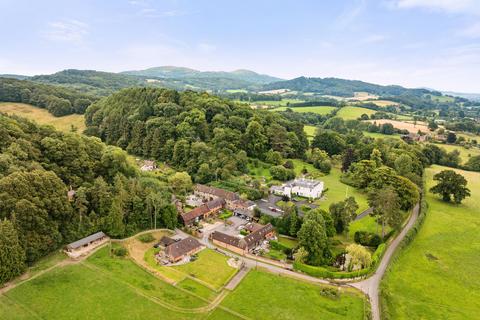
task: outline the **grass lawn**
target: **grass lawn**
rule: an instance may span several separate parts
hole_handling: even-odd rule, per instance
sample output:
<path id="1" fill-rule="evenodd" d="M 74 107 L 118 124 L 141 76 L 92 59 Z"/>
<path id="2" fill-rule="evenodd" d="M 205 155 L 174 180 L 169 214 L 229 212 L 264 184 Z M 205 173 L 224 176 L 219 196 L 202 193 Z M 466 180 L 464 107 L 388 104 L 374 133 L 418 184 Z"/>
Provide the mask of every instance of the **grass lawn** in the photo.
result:
<path id="1" fill-rule="evenodd" d="M 149 295 L 179 307 L 190 308 L 200 307 L 207 304 L 198 298 L 179 290 L 172 285 L 165 282 L 139 267 L 132 261 L 126 258 L 124 259 L 110 256 L 109 247 L 104 247 L 92 256 L 88 258 L 87 262 L 97 267 L 108 276 L 128 284 L 136 288 L 145 294 Z"/>
<path id="2" fill-rule="evenodd" d="M 199 296 L 210 301 L 214 300 L 217 295 L 217 293 L 207 287 L 192 279 L 188 278 L 178 283 L 176 286 L 180 288 L 184 289 L 190 292 L 195 295 Z"/>
<path id="3" fill-rule="evenodd" d="M 366 114 L 370 116 L 370 115 L 375 113 L 377 111 L 369 109 L 360 107 L 349 106 L 348 106 L 341 108 L 338 112 L 336 116 L 344 119 L 345 120 L 354 120 L 359 118 L 362 114 Z"/>
<path id="4" fill-rule="evenodd" d="M 478 231 L 480 224 L 480 173 L 455 170 L 463 175 L 469 182 L 468 186 L 472 192 L 472 196 L 463 201 L 461 205 L 456 205 L 442 202 L 438 197 L 429 192 L 427 193 L 428 211 L 423 226 L 412 243 L 400 253 L 398 258 L 382 282 L 383 291 L 382 295 L 386 302 L 387 311 L 392 319 L 477 319 L 480 312 L 480 250 L 480 244 Z M 434 174 L 448 168 L 439 166 L 433 166 L 426 170 L 428 189 L 434 185 L 432 178 Z"/>
<path id="5" fill-rule="evenodd" d="M 478 148 L 470 148 L 468 149 L 462 146 L 454 145 L 440 144 L 436 144 L 438 147 L 446 149 L 447 152 L 450 152 L 454 150 L 458 150 L 460 152 L 461 162 L 463 164 L 467 162 L 470 157 L 480 155 L 480 149 Z"/>
<path id="6" fill-rule="evenodd" d="M 318 114 L 322 115 L 326 115 L 336 109 L 336 107 L 330 106 L 310 106 L 306 107 L 289 107 L 295 112 L 299 112 L 304 113 L 309 112 Z M 280 108 L 271 109 L 271 111 L 284 111 L 288 108 L 286 107 L 278 107 Z"/>
<path id="7" fill-rule="evenodd" d="M 84 116 L 82 115 L 74 114 L 61 117 L 56 117 L 51 114 L 45 109 L 34 106 L 28 104 L 18 103 L 9 103 L 0 103 L 0 112 L 6 113 L 10 115 L 17 115 L 22 117 L 27 118 L 36 122 L 43 125 L 50 125 L 54 126 L 58 130 L 66 132 L 70 132 L 72 124 L 78 129 L 79 134 L 85 129 Z"/>
<path id="8" fill-rule="evenodd" d="M 360 294 L 343 288 L 339 297 L 332 298 L 322 295 L 323 286 L 302 282 L 297 280 L 260 271 L 251 270 L 238 287 L 223 301 L 221 305 L 254 319 L 293 319 L 297 320 L 306 319 L 364 319 L 365 298 Z"/>
<path id="9" fill-rule="evenodd" d="M 293 248 L 292 249 L 298 246 L 298 241 L 296 239 L 292 239 L 280 236 L 278 238 L 278 242 L 289 248 Z"/>
<path id="10" fill-rule="evenodd" d="M 166 267 L 174 269 L 206 283 L 219 290 L 236 272 L 238 270 L 227 265 L 228 257 L 209 249 L 204 249 L 198 253 L 198 259 L 192 262 L 178 266 Z"/>
<path id="11" fill-rule="evenodd" d="M 161 313 L 163 319 L 201 319 L 204 315 L 189 314 L 174 312 L 141 295 L 146 289 L 140 289 L 128 286 L 122 282 L 81 264 L 55 269 L 31 281 L 22 284 L 6 293 L 7 299 L 0 295 L 0 315 L 2 320 L 19 319 L 33 319 L 37 318 L 50 319 L 143 319 L 158 320 Z M 15 302 L 13 304 L 5 304 L 6 300 Z M 144 284 L 150 287 L 150 281 Z M 151 275 L 150 280 L 156 280 Z"/>
<path id="12" fill-rule="evenodd" d="M 187 276 L 186 274 L 170 267 L 162 266 L 158 264 L 154 256 L 154 255 L 160 250 L 152 247 L 146 251 L 144 255 L 144 259 L 148 265 L 160 273 L 160 274 L 174 282 L 179 282 L 185 279 Z"/>
<path id="13" fill-rule="evenodd" d="M 387 135 L 380 133 L 373 132 L 363 131 L 363 134 L 368 137 L 377 138 L 387 139 L 391 138 L 392 139 L 396 139 L 400 140 L 401 138 L 401 136 L 399 134 Z"/>

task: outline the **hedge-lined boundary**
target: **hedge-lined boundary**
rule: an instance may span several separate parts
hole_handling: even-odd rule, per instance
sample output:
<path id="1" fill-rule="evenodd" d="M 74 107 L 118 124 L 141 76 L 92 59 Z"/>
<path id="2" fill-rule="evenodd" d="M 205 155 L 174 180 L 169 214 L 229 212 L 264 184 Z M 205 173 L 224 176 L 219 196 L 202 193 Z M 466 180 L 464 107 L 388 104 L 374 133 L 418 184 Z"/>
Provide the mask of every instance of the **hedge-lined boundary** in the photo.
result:
<path id="1" fill-rule="evenodd" d="M 298 262 L 294 262 L 293 266 L 295 270 L 303 272 L 311 276 L 322 278 L 335 279 L 353 279 L 367 276 L 375 271 L 386 249 L 386 244 L 382 242 L 378 247 L 372 256 L 372 262 L 371 267 L 355 271 L 345 272 L 330 271 L 323 267 L 313 266 L 308 265 Z"/>
<path id="2" fill-rule="evenodd" d="M 398 260 L 399 256 L 403 251 L 414 239 L 423 225 L 428 211 L 428 205 L 425 197 L 421 192 L 420 205 L 418 217 L 415 223 L 402 240 L 402 241 L 399 245 L 398 250 L 395 251 L 385 273 L 386 274 L 390 272 L 391 268 Z M 387 300 L 390 293 L 386 289 L 381 282 L 380 286 L 379 301 L 379 305 L 382 316 L 384 320 L 391 319 L 391 315 L 389 311 L 388 306 Z M 423 189 L 425 193 L 426 182 L 424 178 L 423 185 Z"/>

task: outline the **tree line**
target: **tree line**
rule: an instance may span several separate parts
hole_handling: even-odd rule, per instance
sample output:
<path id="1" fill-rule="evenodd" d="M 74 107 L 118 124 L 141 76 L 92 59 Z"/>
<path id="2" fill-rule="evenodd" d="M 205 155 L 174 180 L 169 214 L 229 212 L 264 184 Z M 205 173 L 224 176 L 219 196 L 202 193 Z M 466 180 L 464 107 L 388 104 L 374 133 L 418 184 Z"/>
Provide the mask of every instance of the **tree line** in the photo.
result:
<path id="1" fill-rule="evenodd" d="M 78 92 L 74 90 L 56 86 L 41 84 L 26 80 L 19 80 L 7 78 L 0 78 L 0 101 L 9 102 L 14 102 L 31 104 L 46 109 L 55 116 L 62 116 L 75 113 L 79 114 L 83 114 L 89 105 L 98 99 L 96 96 L 91 95 Z"/>
<path id="2" fill-rule="evenodd" d="M 101 230 L 114 237 L 124 237 L 153 227 L 155 222 L 158 227 L 174 228 L 177 223 L 177 210 L 171 203 L 171 194 L 169 188 L 158 180 L 147 176 L 141 176 L 137 169 L 130 164 L 124 151 L 116 147 L 105 145 L 97 138 L 83 136 L 71 133 L 61 133 L 49 127 L 37 125 L 24 119 L 0 115 L 0 284 L 18 275 L 29 265 L 63 245 Z"/>
<path id="3" fill-rule="evenodd" d="M 179 170 L 188 172 L 197 183 L 205 183 L 216 180 L 227 180 L 233 176 L 247 172 L 248 157 L 264 160 L 270 152 L 279 152 L 284 158 L 302 158 L 309 145 L 301 123 L 291 121 L 276 113 L 252 109 L 205 93 L 199 93 L 191 91 L 179 92 L 167 89 L 143 88 L 131 88 L 123 90 L 97 102 L 88 108 L 86 114 L 87 134 L 99 137 L 107 143 L 121 147 L 131 153 L 165 162 Z"/>

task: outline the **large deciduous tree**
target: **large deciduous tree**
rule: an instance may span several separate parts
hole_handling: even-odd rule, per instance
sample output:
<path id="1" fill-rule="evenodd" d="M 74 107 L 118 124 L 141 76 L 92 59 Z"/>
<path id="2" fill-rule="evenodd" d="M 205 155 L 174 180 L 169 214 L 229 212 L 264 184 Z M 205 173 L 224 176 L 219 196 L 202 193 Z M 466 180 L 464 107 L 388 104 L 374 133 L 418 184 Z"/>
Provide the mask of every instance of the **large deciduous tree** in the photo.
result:
<path id="1" fill-rule="evenodd" d="M 316 212 L 311 211 L 306 213 L 303 224 L 298 233 L 299 246 L 304 248 L 308 253 L 308 262 L 313 265 L 320 265 L 330 258 L 331 254 L 328 245 L 324 217 Z"/>
<path id="2" fill-rule="evenodd" d="M 462 175 L 457 173 L 453 170 L 444 170 L 434 175 L 433 179 L 439 183 L 429 190 L 433 193 L 441 195 L 443 200 L 447 202 L 451 201 L 453 195 L 454 202 L 458 204 L 464 199 L 470 195 L 470 190 L 466 187 L 468 182 Z"/>
<path id="3" fill-rule="evenodd" d="M 382 238 L 386 237 L 385 236 L 385 227 L 388 225 L 393 228 L 397 228 L 401 226 L 402 217 L 400 209 L 400 200 L 396 192 L 392 187 L 388 186 L 387 188 L 381 189 L 372 190 L 369 194 L 368 200 L 369 204 L 373 209 L 372 215 L 376 217 L 378 222 L 382 225 Z"/>

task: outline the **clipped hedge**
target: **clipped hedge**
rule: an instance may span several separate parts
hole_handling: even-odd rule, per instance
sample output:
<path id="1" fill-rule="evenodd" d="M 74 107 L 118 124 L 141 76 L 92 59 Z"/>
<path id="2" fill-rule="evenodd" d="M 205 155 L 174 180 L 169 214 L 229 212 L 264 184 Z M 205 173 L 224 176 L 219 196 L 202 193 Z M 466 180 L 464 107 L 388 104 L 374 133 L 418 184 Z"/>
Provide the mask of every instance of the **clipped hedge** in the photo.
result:
<path id="1" fill-rule="evenodd" d="M 365 276 L 370 273 L 370 268 L 355 271 L 347 272 L 340 272 L 330 271 L 323 267 L 307 265 L 299 262 L 293 262 L 294 269 L 305 273 L 309 275 L 314 277 L 334 279 L 347 279 L 361 277 Z"/>

